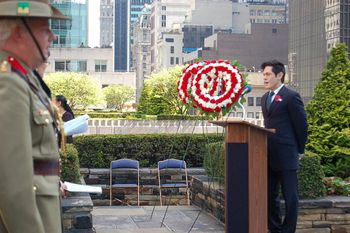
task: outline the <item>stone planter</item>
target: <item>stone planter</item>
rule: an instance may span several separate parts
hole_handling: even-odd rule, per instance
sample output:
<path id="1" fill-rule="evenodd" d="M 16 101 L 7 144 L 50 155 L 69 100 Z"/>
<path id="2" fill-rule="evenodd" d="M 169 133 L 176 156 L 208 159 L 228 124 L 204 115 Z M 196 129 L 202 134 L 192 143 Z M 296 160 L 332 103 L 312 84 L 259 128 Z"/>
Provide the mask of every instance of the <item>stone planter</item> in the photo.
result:
<path id="1" fill-rule="evenodd" d="M 306 200 L 300 200 L 299 205 L 299 212 L 297 229 L 296 233 L 350 233 L 350 197 L 330 196 L 321 198 Z M 219 220 L 223 222 L 225 221 L 225 217 L 224 210 L 225 212 L 223 185 L 219 185 L 211 180 L 206 176 L 194 176 L 192 180 L 192 203 L 202 208 L 211 214 Z M 281 201 L 281 206 L 283 209 L 283 201 Z"/>

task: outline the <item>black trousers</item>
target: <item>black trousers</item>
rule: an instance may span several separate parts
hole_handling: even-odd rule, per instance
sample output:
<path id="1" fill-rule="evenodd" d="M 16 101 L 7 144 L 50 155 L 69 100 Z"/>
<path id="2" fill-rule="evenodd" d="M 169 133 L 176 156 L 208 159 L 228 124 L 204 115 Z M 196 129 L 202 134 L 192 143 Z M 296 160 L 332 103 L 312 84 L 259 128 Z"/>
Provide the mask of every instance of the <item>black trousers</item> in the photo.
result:
<path id="1" fill-rule="evenodd" d="M 298 187 L 297 170 L 274 171 L 268 168 L 268 225 L 270 233 L 295 233 L 296 229 L 297 220 L 298 212 L 298 203 L 299 199 L 298 194 Z M 280 203 L 279 192 L 281 186 L 282 195 L 285 201 L 285 217 L 282 223 L 280 211 Z"/>

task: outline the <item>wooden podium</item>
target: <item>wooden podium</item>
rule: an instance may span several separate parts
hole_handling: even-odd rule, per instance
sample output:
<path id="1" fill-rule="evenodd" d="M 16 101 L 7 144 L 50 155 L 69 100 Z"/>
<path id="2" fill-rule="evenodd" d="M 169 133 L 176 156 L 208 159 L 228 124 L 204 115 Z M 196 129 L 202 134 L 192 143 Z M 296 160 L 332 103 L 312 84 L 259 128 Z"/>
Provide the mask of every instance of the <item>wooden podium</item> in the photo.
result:
<path id="1" fill-rule="evenodd" d="M 210 122 L 217 125 L 225 127 L 225 147 L 226 151 L 225 162 L 225 230 L 226 233 L 267 233 L 268 229 L 267 222 L 267 133 L 274 133 L 274 130 L 261 127 L 250 123 L 241 119 L 228 119 L 227 121 L 223 120 L 211 121 Z"/>

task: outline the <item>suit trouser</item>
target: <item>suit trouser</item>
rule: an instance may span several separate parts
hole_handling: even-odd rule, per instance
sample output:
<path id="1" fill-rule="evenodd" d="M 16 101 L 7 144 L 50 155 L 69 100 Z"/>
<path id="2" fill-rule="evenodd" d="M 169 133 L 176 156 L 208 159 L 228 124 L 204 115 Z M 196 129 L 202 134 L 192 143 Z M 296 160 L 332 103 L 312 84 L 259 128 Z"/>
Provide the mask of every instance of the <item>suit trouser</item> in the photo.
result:
<path id="1" fill-rule="evenodd" d="M 269 229 L 271 233 L 294 233 L 296 229 L 297 218 L 298 214 L 298 187 L 297 170 L 275 171 L 271 170 L 271 168 L 268 168 L 268 223 Z M 281 186 L 282 195 L 285 201 L 285 217 L 283 223 L 280 214 L 280 205 L 279 192 Z"/>

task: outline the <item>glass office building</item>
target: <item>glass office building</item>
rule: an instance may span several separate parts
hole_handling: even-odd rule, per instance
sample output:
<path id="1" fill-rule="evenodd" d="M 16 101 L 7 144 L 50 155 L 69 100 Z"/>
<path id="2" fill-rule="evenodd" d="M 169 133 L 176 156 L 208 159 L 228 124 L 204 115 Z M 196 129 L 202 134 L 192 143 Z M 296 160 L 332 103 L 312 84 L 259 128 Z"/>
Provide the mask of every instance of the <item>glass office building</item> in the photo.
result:
<path id="1" fill-rule="evenodd" d="M 196 48 L 200 48 L 204 47 L 204 39 L 214 34 L 214 26 L 212 25 L 197 25 L 185 24 L 182 30 L 184 34 L 184 38 L 183 39 L 184 43 L 183 47 L 185 52 L 186 52 L 186 48 L 188 52 L 191 52 L 191 47 L 192 49 Z"/>
<path id="2" fill-rule="evenodd" d="M 73 48 L 76 47 L 84 47 L 88 45 L 88 0 L 50 0 L 51 4 L 55 7 L 59 9 L 62 13 L 70 17 L 72 20 L 51 20 L 51 28 L 54 33 L 58 36 L 57 40 L 53 42 L 53 47 L 69 47 Z"/>
<path id="3" fill-rule="evenodd" d="M 115 8 L 114 17 L 115 26 L 114 29 L 114 71 L 129 71 L 129 65 L 130 43 L 130 32 L 129 9 L 130 5 L 129 4 L 129 0 L 120 0 L 115 2 L 114 10 Z"/>
<path id="4" fill-rule="evenodd" d="M 344 43 L 348 45 L 348 52 L 350 55 L 350 1 L 346 0 L 325 0 L 325 22 L 326 32 L 327 50 L 328 52 L 334 47 L 336 43 Z"/>
<path id="5" fill-rule="evenodd" d="M 312 98 L 314 92 L 314 88 L 320 80 L 322 71 L 327 59 L 325 32 L 324 0 L 289 0 L 289 52 L 288 57 L 289 77 L 289 86 L 297 90 L 301 95 L 304 101 L 307 102 Z"/>
<path id="6" fill-rule="evenodd" d="M 114 0 L 101 0 L 100 3 L 100 47 L 108 47 L 112 46 L 113 40 L 113 17 L 114 13 L 113 12 Z"/>
<path id="7" fill-rule="evenodd" d="M 350 2 L 347 0 L 289 0 L 290 13 L 289 28 L 289 68 L 290 86 L 298 90 L 303 98 L 304 102 L 308 102 L 313 96 L 315 87 L 319 82 L 322 76 L 322 72 L 327 62 L 330 50 L 339 42 L 347 44 L 350 53 Z"/>
<path id="8" fill-rule="evenodd" d="M 131 64 L 132 60 L 131 53 L 131 46 L 133 42 L 132 29 L 131 25 L 137 20 L 145 4 L 149 4 L 154 0 L 119 0 L 115 1 L 114 12 L 114 49 L 114 71 L 130 71 Z"/>

